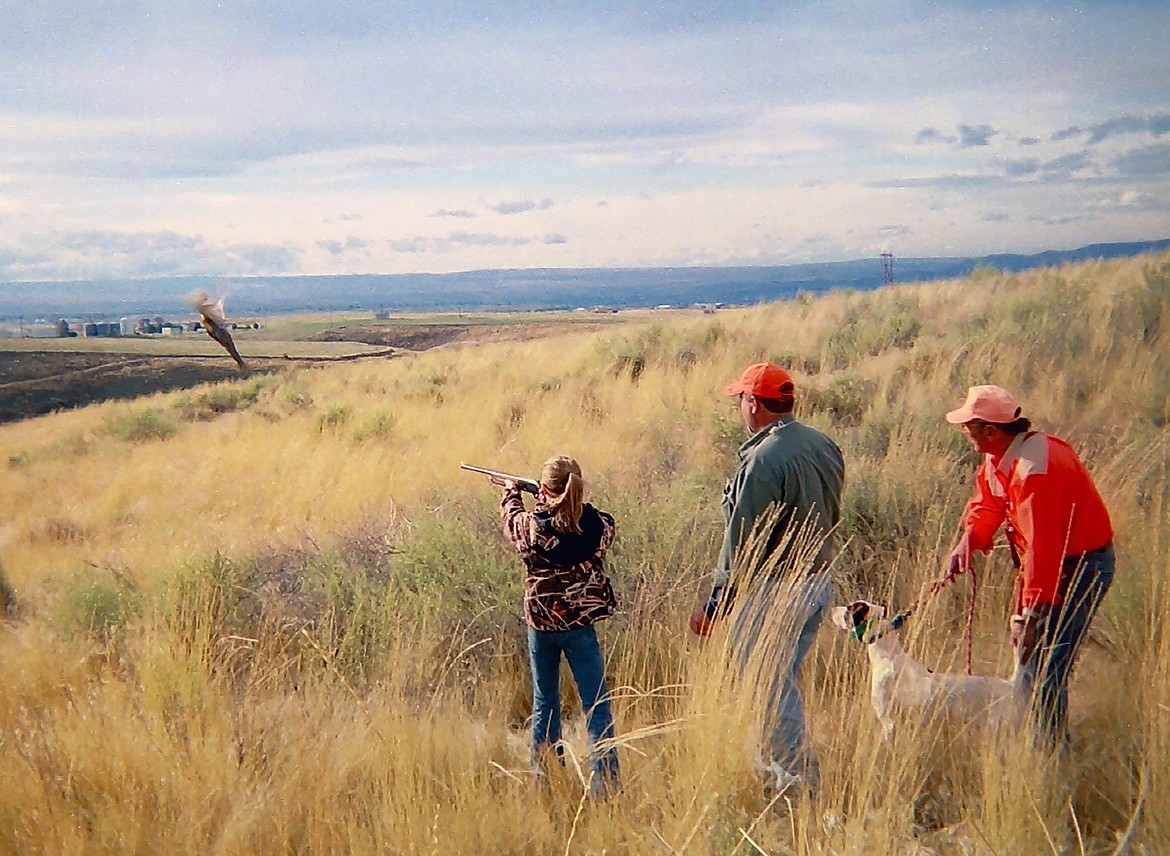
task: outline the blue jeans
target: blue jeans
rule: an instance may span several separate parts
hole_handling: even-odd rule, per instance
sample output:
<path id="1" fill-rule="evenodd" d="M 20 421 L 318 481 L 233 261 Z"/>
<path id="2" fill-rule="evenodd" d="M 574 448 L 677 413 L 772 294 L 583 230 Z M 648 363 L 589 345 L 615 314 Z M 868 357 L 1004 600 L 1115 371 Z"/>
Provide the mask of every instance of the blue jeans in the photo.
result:
<path id="1" fill-rule="evenodd" d="M 620 778 L 617 754 L 614 747 L 598 750 L 598 741 L 614 738 L 615 731 L 604 673 L 602 655 L 594 625 L 567 631 L 542 631 L 528 627 L 528 644 L 533 683 L 533 711 L 532 758 L 534 769 L 539 770 L 543 752 L 561 741 L 560 658 L 563 653 L 573 675 L 587 720 L 587 729 L 591 745 L 590 765 L 593 775 L 592 789 L 596 795 L 617 790 Z"/>
<path id="2" fill-rule="evenodd" d="M 1030 712 L 1038 744 L 1050 749 L 1065 748 L 1069 742 L 1068 719 L 1068 682 L 1077 654 L 1100 603 L 1112 583 L 1115 565 L 1115 553 L 1111 545 L 1082 555 L 1066 558 L 1062 570 L 1062 603 L 1053 609 L 1041 630 L 1041 639 L 1027 662 L 1021 664 L 1021 678 L 1031 697 Z"/>
<path id="3" fill-rule="evenodd" d="M 831 581 L 827 573 L 819 573 L 794 583 L 775 578 L 767 579 L 751 592 L 735 615 L 730 631 L 732 656 L 741 674 L 746 673 L 753 661 L 764 670 L 753 673 L 763 690 L 766 681 L 764 737 L 772 761 L 789 773 L 801 777 L 806 788 L 815 789 L 819 783 L 819 764 L 808 740 L 802 695 L 798 682 L 800 667 L 813 645 L 819 625 L 826 612 L 832 591 Z"/>

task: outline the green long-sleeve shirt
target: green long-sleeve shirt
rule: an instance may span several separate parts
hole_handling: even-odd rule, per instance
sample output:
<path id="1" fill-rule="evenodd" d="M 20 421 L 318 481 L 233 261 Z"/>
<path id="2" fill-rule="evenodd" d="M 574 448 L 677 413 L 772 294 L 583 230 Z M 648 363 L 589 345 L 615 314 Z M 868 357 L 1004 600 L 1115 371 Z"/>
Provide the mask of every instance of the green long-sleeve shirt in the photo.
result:
<path id="1" fill-rule="evenodd" d="M 724 586 L 749 561 L 758 568 L 765 560 L 771 568 L 780 569 L 808 552 L 807 543 L 817 545 L 815 560 L 805 566 L 807 572 L 827 566 L 836 554 L 833 530 L 840 518 L 841 495 L 844 481 L 844 463 L 840 449 L 826 434 L 800 423 L 790 414 L 755 434 L 739 447 L 739 467 L 724 489 L 722 504 L 726 530 L 714 578 L 714 586 Z"/>

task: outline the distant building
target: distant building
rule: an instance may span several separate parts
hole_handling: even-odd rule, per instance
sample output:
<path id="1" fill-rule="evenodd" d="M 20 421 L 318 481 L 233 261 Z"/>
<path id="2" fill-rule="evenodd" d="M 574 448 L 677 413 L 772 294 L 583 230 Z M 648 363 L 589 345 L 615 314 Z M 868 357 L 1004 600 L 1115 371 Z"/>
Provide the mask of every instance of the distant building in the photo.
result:
<path id="1" fill-rule="evenodd" d="M 88 338 L 108 338 L 121 336 L 121 323 L 112 321 L 101 321 L 99 322 L 85 322 L 82 327 L 83 335 Z"/>

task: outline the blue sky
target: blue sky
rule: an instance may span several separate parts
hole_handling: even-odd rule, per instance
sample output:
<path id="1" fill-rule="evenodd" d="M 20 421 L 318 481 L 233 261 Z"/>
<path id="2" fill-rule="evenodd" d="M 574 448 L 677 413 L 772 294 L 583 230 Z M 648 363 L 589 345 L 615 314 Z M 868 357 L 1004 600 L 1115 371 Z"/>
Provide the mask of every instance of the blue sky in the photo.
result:
<path id="1" fill-rule="evenodd" d="M 1170 235 L 1170 3 L 856 0 L 809 2 L 669 2 L 614 4 L 576 0 L 525 2 L 240 0 L 168 2 L 24 0 L 0 11 L 0 280 L 219 275 L 439 272 L 488 268 L 765 264 L 842 260 L 876 255 L 929 256 L 1019 252 Z"/>

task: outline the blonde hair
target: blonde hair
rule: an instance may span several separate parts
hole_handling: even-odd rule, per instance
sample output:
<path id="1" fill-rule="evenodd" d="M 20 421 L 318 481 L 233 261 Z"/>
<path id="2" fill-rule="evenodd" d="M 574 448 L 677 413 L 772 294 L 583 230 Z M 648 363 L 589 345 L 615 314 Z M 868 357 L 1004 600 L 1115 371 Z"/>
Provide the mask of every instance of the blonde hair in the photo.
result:
<path id="1" fill-rule="evenodd" d="M 581 534 L 580 521 L 583 506 L 584 483 L 580 467 L 576 460 L 568 456 L 558 455 L 545 462 L 542 470 L 541 481 L 550 494 L 547 505 L 552 515 L 552 524 L 555 530 Z"/>

